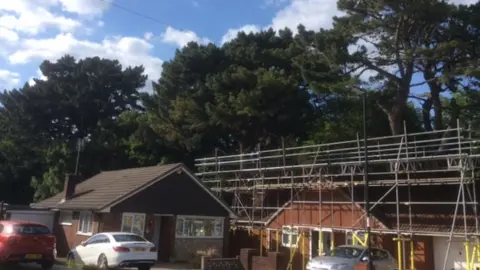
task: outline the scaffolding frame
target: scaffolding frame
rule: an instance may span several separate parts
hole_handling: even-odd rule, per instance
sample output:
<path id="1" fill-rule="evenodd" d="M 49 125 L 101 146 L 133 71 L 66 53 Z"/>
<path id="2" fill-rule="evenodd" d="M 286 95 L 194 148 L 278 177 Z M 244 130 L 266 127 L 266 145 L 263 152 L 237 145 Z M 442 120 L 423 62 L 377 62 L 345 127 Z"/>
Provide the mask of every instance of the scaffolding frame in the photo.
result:
<path id="1" fill-rule="evenodd" d="M 396 205 L 396 228 L 386 229 L 382 233 L 396 234 L 399 252 L 403 242 L 411 238 L 415 235 L 432 235 L 428 232 L 412 228 L 412 205 L 449 205 L 455 207 L 450 230 L 435 235 L 448 237 L 447 254 L 444 265 L 445 269 L 452 239 L 456 237 L 464 237 L 467 260 L 467 269 L 472 269 L 475 255 L 480 264 L 480 239 L 478 213 L 478 203 L 475 190 L 475 168 L 480 157 L 480 141 L 475 139 L 470 128 L 461 128 L 457 119 L 457 127 L 448 129 L 416 133 L 408 133 L 405 127 L 403 135 L 398 135 L 368 138 L 366 147 L 358 134 L 356 140 L 291 147 L 286 147 L 282 139 L 282 148 L 264 150 L 258 147 L 256 152 L 231 155 L 219 155 L 215 150 L 215 156 L 195 159 L 196 174 L 203 183 L 219 194 L 225 192 L 233 194 L 232 209 L 241 216 L 235 223 L 240 226 L 262 228 L 266 223 L 265 218 L 275 212 L 290 208 L 295 204 L 319 204 L 319 215 L 323 205 L 328 204 L 333 209 L 333 205 L 348 203 L 344 201 L 326 200 L 321 199 L 323 191 L 346 188 L 350 191 L 351 205 L 362 205 L 366 203 L 355 198 L 354 189 L 365 184 L 364 173 L 365 158 L 368 159 L 369 186 L 373 189 L 377 187 L 389 188 L 378 200 L 372 201 L 370 210 L 381 204 Z M 411 199 L 411 190 L 419 186 L 431 186 L 434 185 L 449 185 L 457 190 L 457 201 L 416 201 Z M 265 205 L 266 194 L 273 190 L 290 191 L 289 201 L 281 205 Z M 409 225 L 407 229 L 400 227 L 400 206 L 407 206 Z M 318 190 L 319 197 L 318 201 L 303 200 L 300 196 L 304 190 Z M 406 187 L 408 191 L 408 200 L 401 200 L 399 187 Z M 469 224 L 468 216 L 473 216 L 475 223 L 473 230 Z M 396 199 L 392 201 L 383 201 L 392 192 Z M 463 228 L 459 229 L 456 222 L 463 218 Z M 364 219 L 365 215 L 353 223 L 352 228 Z M 472 215 L 467 214 L 467 208 L 471 208 Z M 365 146 L 368 150 L 368 157 L 364 153 Z M 380 231 L 372 228 L 372 233 Z M 352 219 L 354 215 L 352 206 Z"/>

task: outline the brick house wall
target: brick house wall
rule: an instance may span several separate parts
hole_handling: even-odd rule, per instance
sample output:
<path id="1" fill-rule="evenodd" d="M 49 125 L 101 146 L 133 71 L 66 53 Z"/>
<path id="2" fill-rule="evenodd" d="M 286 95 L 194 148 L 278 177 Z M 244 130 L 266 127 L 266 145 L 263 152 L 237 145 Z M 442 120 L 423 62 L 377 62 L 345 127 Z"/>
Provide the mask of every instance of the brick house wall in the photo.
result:
<path id="1" fill-rule="evenodd" d="M 88 235 L 79 234 L 78 229 L 79 215 L 74 212 L 71 225 L 64 225 L 60 224 L 59 219 L 59 213 L 57 212 L 54 219 L 54 234 L 56 238 L 57 253 L 59 257 L 66 257 L 71 248 L 80 245 L 81 242 L 86 240 L 92 236 Z M 99 225 L 100 215 L 94 213 L 93 218 L 93 231 L 92 235 L 97 233 L 99 230 Z"/>
<path id="2" fill-rule="evenodd" d="M 224 238 L 175 238 L 175 225 L 169 228 L 170 232 L 169 233 L 172 237 L 173 250 L 172 259 L 180 261 L 188 261 L 199 251 L 206 251 L 210 249 L 218 250 L 219 256 L 226 256 L 228 252 L 228 243 L 229 239 L 228 237 L 229 221 L 227 218 L 224 224 Z M 122 213 L 103 213 L 100 220 L 98 232 L 121 231 Z M 146 224 L 154 220 L 154 215 L 148 214 L 146 216 Z M 151 232 L 145 232 L 145 237 L 150 241 L 154 228 L 150 228 Z M 158 242 L 154 244 L 158 246 Z"/>

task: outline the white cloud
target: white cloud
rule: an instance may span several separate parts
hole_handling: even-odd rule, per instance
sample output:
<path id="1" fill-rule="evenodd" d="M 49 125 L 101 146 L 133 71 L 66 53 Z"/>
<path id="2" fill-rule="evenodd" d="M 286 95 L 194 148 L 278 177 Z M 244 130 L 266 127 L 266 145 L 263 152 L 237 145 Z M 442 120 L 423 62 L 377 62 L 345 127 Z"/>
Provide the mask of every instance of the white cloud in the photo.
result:
<path id="1" fill-rule="evenodd" d="M 255 25 L 245 25 L 241 27 L 234 29 L 229 29 L 226 34 L 222 37 L 221 43 L 222 45 L 227 42 L 237 37 L 237 36 L 239 32 L 252 33 L 260 32 L 261 30 L 261 28 Z"/>
<path id="2" fill-rule="evenodd" d="M 272 21 L 271 27 L 276 30 L 282 29 L 287 27 L 295 31 L 299 24 L 303 24 L 308 29 L 313 30 L 317 30 L 321 28 L 331 28 L 332 24 L 332 17 L 335 16 L 341 15 L 341 12 L 337 8 L 337 0 L 292 0 L 289 5 L 278 11 Z"/>
<path id="3" fill-rule="evenodd" d="M 0 25 L 5 28 L 18 33 L 25 33 L 31 35 L 36 35 L 44 31 L 49 28 L 57 29 L 63 32 L 70 32 L 81 25 L 80 21 L 52 11 L 55 8 L 60 8 L 65 12 L 76 14 L 86 18 L 100 15 L 109 8 L 110 2 L 101 0 L 16 0 L 14 1 L 0 1 Z"/>
<path id="4" fill-rule="evenodd" d="M 3 27 L 14 31 L 26 33 L 31 35 L 35 35 L 46 30 L 48 28 L 54 28 L 58 29 L 62 31 L 71 31 L 77 27 L 81 26 L 80 22 L 64 16 L 58 16 L 53 14 L 47 10 L 43 8 L 32 8 L 34 9 L 21 11 L 18 15 L 8 14 L 0 15 L 0 25 Z M 0 11 L 2 8 L 2 4 L 0 4 Z"/>
<path id="5" fill-rule="evenodd" d="M 270 25 L 265 26 L 251 25 L 246 25 L 242 27 L 234 29 L 229 29 L 225 35 L 222 38 L 221 42 L 222 44 L 236 37 L 237 33 L 241 31 L 250 32 L 257 32 L 263 29 L 267 29 L 271 27 L 275 30 L 280 30 L 287 27 L 296 32 L 297 27 L 299 24 L 303 24 L 307 30 L 317 30 L 321 28 L 330 28 L 332 25 L 332 17 L 342 14 L 337 9 L 337 0 L 290 0 L 289 4 L 277 11 Z M 283 5 L 289 0 L 267 0 L 265 3 L 269 5 Z"/>
<path id="6" fill-rule="evenodd" d="M 101 20 L 97 22 L 97 26 L 99 27 L 103 27 L 105 25 L 104 21 Z"/>
<path id="7" fill-rule="evenodd" d="M 110 5 L 110 1 L 100 0 L 58 0 L 58 3 L 61 4 L 63 10 L 71 13 L 75 13 L 80 15 L 95 16 L 100 15 L 108 9 Z M 51 0 L 49 1 L 55 1 Z"/>
<path id="8" fill-rule="evenodd" d="M 19 85 L 21 77 L 19 73 L 18 73 L 3 69 L 0 69 L 0 90 L 9 89 Z"/>
<path id="9" fill-rule="evenodd" d="M 19 37 L 17 33 L 5 27 L 0 26 L 0 40 L 6 41 L 9 42 L 15 42 L 19 40 Z"/>
<path id="10" fill-rule="evenodd" d="M 207 44 L 211 42 L 208 38 L 204 38 L 200 37 L 195 33 L 192 31 L 187 30 L 183 31 L 184 30 L 178 30 L 169 26 L 168 26 L 166 30 L 162 35 L 162 41 L 166 43 L 174 44 L 180 47 L 182 47 L 186 45 L 190 42 L 192 41 L 196 42 L 200 44 Z"/>
<path id="11" fill-rule="evenodd" d="M 29 85 L 32 86 L 36 84 L 35 79 L 40 80 L 46 81 L 47 79 L 47 77 L 43 75 L 42 71 L 39 69 L 37 69 L 36 74 L 36 76 L 31 77 L 28 81 Z"/>
<path id="12" fill-rule="evenodd" d="M 144 39 L 147 40 L 151 40 L 153 36 L 153 33 L 149 32 L 146 32 L 144 35 Z"/>
<path id="13" fill-rule="evenodd" d="M 161 74 L 163 60 L 150 55 L 153 45 L 144 39 L 133 37 L 114 37 L 106 38 L 100 42 L 96 42 L 85 40 L 78 40 L 71 33 L 66 34 L 58 34 L 55 38 L 37 39 L 27 39 L 20 45 L 19 49 L 11 54 L 8 59 L 11 64 L 25 64 L 35 60 L 50 60 L 54 61 L 66 54 L 69 54 L 77 58 L 81 58 L 97 56 L 112 59 L 117 59 L 125 67 L 143 65 L 150 80 L 158 80 Z M 147 87 L 151 87 L 149 82 Z"/>

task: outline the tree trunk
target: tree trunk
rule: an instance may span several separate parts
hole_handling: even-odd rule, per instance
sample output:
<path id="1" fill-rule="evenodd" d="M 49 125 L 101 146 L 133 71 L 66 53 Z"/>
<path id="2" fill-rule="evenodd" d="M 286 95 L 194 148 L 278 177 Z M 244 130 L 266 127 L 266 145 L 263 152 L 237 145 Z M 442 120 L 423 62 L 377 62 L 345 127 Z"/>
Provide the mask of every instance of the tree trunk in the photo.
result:
<path id="1" fill-rule="evenodd" d="M 444 128 L 443 121 L 443 112 L 441 103 L 440 96 L 441 89 L 437 82 L 432 82 L 434 83 L 429 83 L 430 87 L 431 95 L 432 102 L 433 102 L 434 116 L 435 130 L 439 130 Z"/>
<path id="2" fill-rule="evenodd" d="M 404 107 L 402 108 L 395 108 L 400 106 L 393 106 L 395 107 L 387 113 L 389 124 L 391 131 L 392 135 L 398 135 L 403 134 L 404 129 L 403 128 L 403 117 Z"/>
<path id="3" fill-rule="evenodd" d="M 425 81 L 426 81 L 430 89 L 430 99 L 433 104 L 434 114 L 434 126 L 435 130 L 439 130 L 444 128 L 443 121 L 442 107 L 441 105 L 440 94 L 442 90 L 440 84 L 435 77 L 436 67 L 437 64 L 436 61 L 431 60 L 426 63 L 424 73 L 423 71 Z"/>
<path id="4" fill-rule="evenodd" d="M 403 123 L 404 118 L 404 114 L 407 104 L 408 96 L 409 92 L 409 88 L 401 88 L 397 91 L 396 95 L 391 103 L 380 100 L 376 102 L 387 115 L 392 136 L 393 135 L 398 135 L 403 134 L 404 130 Z"/>
<path id="5" fill-rule="evenodd" d="M 431 117 L 430 112 L 432 108 L 432 102 L 431 98 L 428 98 L 422 105 L 422 112 L 423 124 L 426 131 L 431 131 L 433 130 L 431 121 Z"/>

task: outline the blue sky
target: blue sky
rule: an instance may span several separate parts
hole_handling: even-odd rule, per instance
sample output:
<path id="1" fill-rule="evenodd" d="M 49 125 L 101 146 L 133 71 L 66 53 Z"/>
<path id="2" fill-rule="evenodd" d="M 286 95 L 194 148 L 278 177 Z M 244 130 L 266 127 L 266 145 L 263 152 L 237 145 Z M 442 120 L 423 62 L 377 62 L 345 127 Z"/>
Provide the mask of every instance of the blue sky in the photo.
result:
<path id="1" fill-rule="evenodd" d="M 176 50 L 190 41 L 204 43 L 213 42 L 219 45 L 235 36 L 239 31 L 254 32 L 271 26 L 276 30 L 286 27 L 295 28 L 300 22 L 308 29 L 317 30 L 322 27 L 327 28 L 331 27 L 331 17 L 340 14 L 336 8 L 336 0 L 156 0 L 16 0 L 12 1 L 0 1 L 0 90 L 21 86 L 34 78 L 42 78 L 38 71 L 39 64 L 46 59 L 54 61 L 65 54 L 70 54 L 78 58 L 94 56 L 117 59 L 124 65 L 144 65 L 147 74 L 151 80 L 157 80 L 161 73 L 161 64 L 171 58 Z M 453 0 L 458 3 L 474 2 L 474 0 Z"/>
<path id="2" fill-rule="evenodd" d="M 9 89 L 20 86 L 33 78 L 42 78 L 37 69 L 42 60 L 55 60 L 67 53 L 79 58 L 94 56 L 118 59 L 123 65 L 144 65 L 150 79 L 157 80 L 161 73 L 161 64 L 173 56 L 176 49 L 181 47 L 189 41 L 197 41 L 203 43 L 212 42 L 219 44 L 232 38 L 241 30 L 256 31 L 272 26 L 275 30 L 287 27 L 295 27 L 301 22 L 311 29 L 331 26 L 331 17 L 336 14 L 336 0 L 178 0 L 174 1 L 158 0 L 17 0 L 14 1 L 0 1 L 0 89 Z"/>

